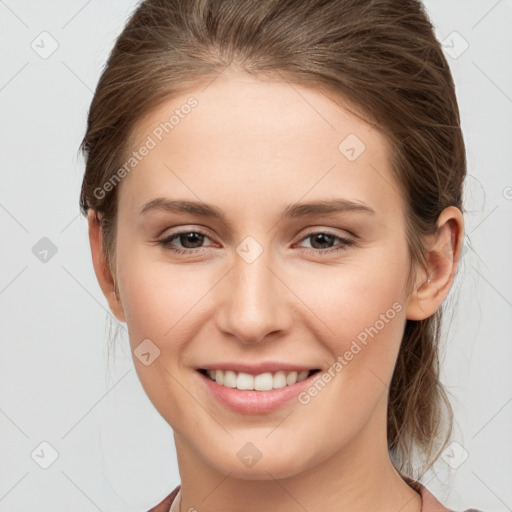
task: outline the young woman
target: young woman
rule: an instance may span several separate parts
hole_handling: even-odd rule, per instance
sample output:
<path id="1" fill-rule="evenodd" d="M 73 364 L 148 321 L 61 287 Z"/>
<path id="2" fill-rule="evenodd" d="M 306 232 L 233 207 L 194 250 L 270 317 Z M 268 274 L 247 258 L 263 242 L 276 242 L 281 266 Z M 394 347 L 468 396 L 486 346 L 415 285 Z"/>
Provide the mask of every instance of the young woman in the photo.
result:
<path id="1" fill-rule="evenodd" d="M 455 277 L 463 238 L 462 191 L 467 166 L 452 75 L 421 3 L 415 0 L 146 0 L 140 4 L 117 40 L 94 95 L 82 146 L 87 160 L 80 205 L 88 220 L 93 262 L 98 281 L 117 320 L 127 323 L 136 372 L 150 400 L 173 429 L 181 482 L 153 511 L 332 511 L 427 512 L 447 510 L 418 480 L 438 457 L 451 435 L 452 411 L 439 378 L 438 347 L 442 306 Z"/>

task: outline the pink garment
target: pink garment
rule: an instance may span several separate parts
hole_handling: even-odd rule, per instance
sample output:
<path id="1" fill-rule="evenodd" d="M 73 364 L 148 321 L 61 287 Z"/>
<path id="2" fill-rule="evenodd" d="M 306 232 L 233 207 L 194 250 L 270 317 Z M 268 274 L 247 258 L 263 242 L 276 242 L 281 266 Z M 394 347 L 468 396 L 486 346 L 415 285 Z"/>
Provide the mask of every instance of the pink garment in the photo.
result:
<path id="1" fill-rule="evenodd" d="M 148 512 L 169 512 L 172 503 L 178 492 L 181 486 L 177 486 L 173 491 L 158 504 L 154 507 L 149 510 Z"/>
<path id="2" fill-rule="evenodd" d="M 421 512 L 454 512 L 454 511 L 443 506 L 425 486 L 419 482 L 403 475 L 401 476 L 408 484 L 411 487 L 420 494 L 422 501 L 422 505 Z M 157 505 L 149 510 L 148 512 L 168 512 L 181 486 L 178 486 L 166 497 Z M 464 512 L 481 512 L 475 509 L 468 509 Z"/>

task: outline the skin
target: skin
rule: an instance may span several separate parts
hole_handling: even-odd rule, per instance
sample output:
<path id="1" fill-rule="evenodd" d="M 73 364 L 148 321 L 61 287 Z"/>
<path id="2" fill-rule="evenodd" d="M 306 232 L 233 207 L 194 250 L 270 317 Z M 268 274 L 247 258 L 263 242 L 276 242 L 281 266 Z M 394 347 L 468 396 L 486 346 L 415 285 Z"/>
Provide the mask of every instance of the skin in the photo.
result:
<path id="1" fill-rule="evenodd" d="M 389 461 L 386 436 L 387 395 L 406 320 L 426 318 L 435 313 L 450 290 L 459 258 L 463 233 L 463 214 L 452 206 L 439 216 L 437 235 L 428 240 L 428 270 L 418 266 L 412 294 L 406 295 L 406 283 L 411 267 L 405 235 L 404 203 L 389 164 L 387 140 L 381 133 L 316 90 L 226 71 L 207 87 L 198 87 L 165 102 L 137 125 L 135 150 L 155 128 L 193 95 L 199 103 L 119 184 L 117 251 L 113 275 L 106 267 L 98 221 L 89 213 L 89 234 L 95 273 L 115 317 L 128 325 L 132 352 L 145 339 L 151 339 L 161 353 L 148 367 L 133 357 L 138 376 L 152 403 L 173 429 L 181 478 L 181 510 L 222 511 L 385 511 L 419 512 L 421 497 L 405 483 Z M 327 370 L 365 327 L 371 326 L 396 302 L 402 308 L 306 406 L 295 401 L 269 414 L 251 415 L 230 411 L 212 398 L 194 368 L 211 361 L 287 361 Z M 370 205 L 375 214 L 354 211 L 278 221 L 286 205 L 336 197 Z M 186 213 L 154 211 L 139 215 L 142 205 L 157 197 L 206 202 L 223 211 L 230 226 L 217 219 Z M 179 256 L 156 242 L 180 230 L 205 230 L 208 236 L 186 248 L 177 236 L 172 246 L 192 252 Z M 337 148 L 346 135 L 355 133 L 367 148 L 355 161 L 349 161 Z M 250 264 L 235 251 L 247 236 L 253 237 L 264 251 Z M 246 468 L 236 454 L 249 441 L 263 454 L 255 465 Z M 318 237 L 306 237 L 311 231 L 355 239 L 355 244 L 329 254 L 324 251 L 344 246 L 338 238 L 319 246 Z M 120 292 L 113 294 L 114 278 Z"/>

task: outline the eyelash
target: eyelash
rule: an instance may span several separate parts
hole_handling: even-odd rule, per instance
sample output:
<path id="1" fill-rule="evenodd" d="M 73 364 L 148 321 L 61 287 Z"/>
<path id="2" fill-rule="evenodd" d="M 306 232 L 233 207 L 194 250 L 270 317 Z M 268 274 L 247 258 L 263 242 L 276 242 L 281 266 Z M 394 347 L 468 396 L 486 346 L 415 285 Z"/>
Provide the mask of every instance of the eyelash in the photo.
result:
<path id="1" fill-rule="evenodd" d="M 342 237 L 328 231 L 320 230 L 318 231 L 312 231 L 303 236 L 299 242 L 300 242 L 314 235 L 321 234 L 332 236 L 343 244 L 339 247 L 335 248 L 329 248 L 324 250 L 311 248 L 303 248 L 308 253 L 314 253 L 317 255 L 331 254 L 347 250 L 347 247 L 355 245 L 355 240 Z M 183 234 L 197 233 L 206 237 L 209 238 L 208 234 L 200 230 L 187 230 L 185 231 L 181 231 L 174 233 L 163 239 L 158 240 L 158 243 L 165 249 L 170 251 L 178 255 L 189 254 L 194 254 L 202 251 L 205 247 L 188 249 L 178 249 L 171 246 L 171 241 Z"/>

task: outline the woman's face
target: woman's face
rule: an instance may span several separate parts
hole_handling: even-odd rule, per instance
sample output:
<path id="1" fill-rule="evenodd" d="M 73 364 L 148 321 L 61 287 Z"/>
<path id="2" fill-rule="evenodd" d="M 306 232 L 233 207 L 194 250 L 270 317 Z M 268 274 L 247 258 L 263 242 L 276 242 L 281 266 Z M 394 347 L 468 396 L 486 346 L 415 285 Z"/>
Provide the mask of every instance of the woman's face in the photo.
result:
<path id="1" fill-rule="evenodd" d="M 406 320 L 408 304 L 405 290 L 410 264 L 405 233 L 404 204 L 390 167 L 388 147 L 382 134 L 317 91 L 278 81 L 263 81 L 227 71 L 203 89 L 198 87 L 165 103 L 138 125 L 134 147 L 137 163 L 122 180 L 119 186 L 117 249 L 115 270 L 122 308 L 116 315 L 127 323 L 136 371 L 152 403 L 174 430 L 178 451 L 223 472 L 249 479 L 290 476 L 305 470 L 337 454 L 347 454 L 358 447 L 368 450 L 385 441 L 387 395 Z M 295 371 L 321 371 L 295 384 Z M 228 385 L 215 383 L 203 370 L 210 369 Z M 234 389 L 254 386 L 276 388 L 271 391 Z"/>

